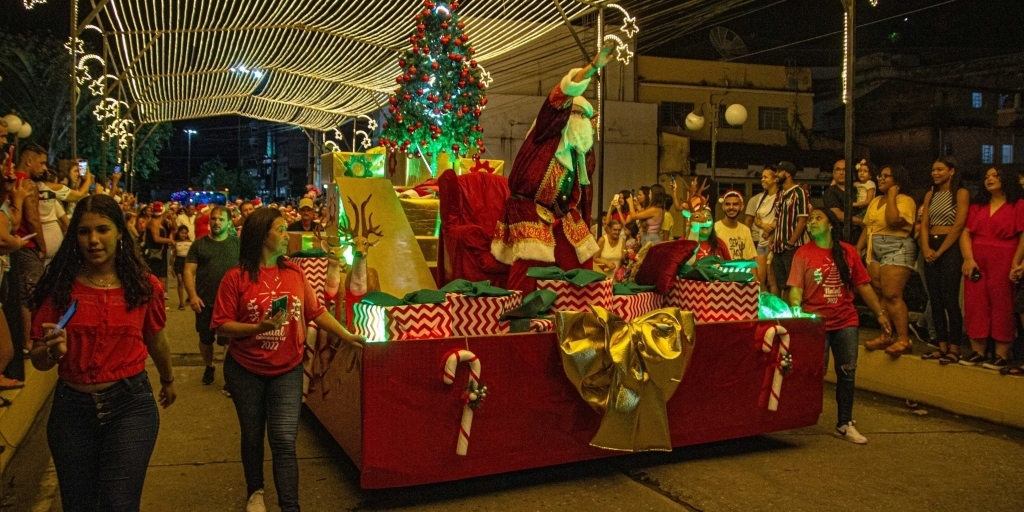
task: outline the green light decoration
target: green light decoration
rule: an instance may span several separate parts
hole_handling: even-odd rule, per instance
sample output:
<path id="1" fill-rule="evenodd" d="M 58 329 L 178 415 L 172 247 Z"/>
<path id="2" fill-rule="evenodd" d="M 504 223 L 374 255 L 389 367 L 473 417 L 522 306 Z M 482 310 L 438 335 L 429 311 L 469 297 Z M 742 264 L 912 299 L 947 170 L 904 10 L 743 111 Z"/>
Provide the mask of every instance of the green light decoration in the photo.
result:
<path id="1" fill-rule="evenodd" d="M 759 296 L 759 318 L 763 319 L 813 318 L 817 317 L 815 314 L 803 312 L 799 306 L 789 306 L 780 298 L 768 292 L 761 292 Z"/>
<path id="2" fill-rule="evenodd" d="M 340 246 L 344 248 L 341 255 L 341 259 L 347 267 L 351 267 L 354 261 L 354 247 L 350 241 L 346 237 L 341 237 Z M 339 231 L 347 231 L 350 227 L 350 222 L 347 214 L 345 211 L 345 205 L 339 194 L 338 207 L 339 216 L 338 214 Z"/>
<path id="3" fill-rule="evenodd" d="M 396 79 L 398 86 L 391 97 L 379 143 L 391 151 L 404 151 L 408 157 L 427 161 L 432 173 L 436 173 L 436 161 L 440 154 L 448 153 L 452 162 L 461 157 L 469 155 L 472 150 L 484 151 L 483 129 L 479 124 L 479 118 L 487 102 L 484 91 L 489 84 L 489 77 L 472 57 L 475 51 L 458 15 L 459 2 L 444 3 L 425 0 L 421 11 L 415 15 L 416 33 L 410 37 L 411 48 L 405 51 L 398 62 L 402 72 Z"/>
<path id="4" fill-rule="evenodd" d="M 344 167 L 345 169 L 344 176 L 349 177 L 371 177 L 370 166 L 365 154 L 357 154 L 351 156 L 343 162 Z"/>

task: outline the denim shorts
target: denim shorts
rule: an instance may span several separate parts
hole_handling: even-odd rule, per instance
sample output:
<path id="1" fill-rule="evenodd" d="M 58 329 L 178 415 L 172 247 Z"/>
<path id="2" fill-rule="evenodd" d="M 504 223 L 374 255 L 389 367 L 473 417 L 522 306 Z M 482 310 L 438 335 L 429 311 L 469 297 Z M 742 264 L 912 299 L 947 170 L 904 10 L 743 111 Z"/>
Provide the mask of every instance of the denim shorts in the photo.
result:
<path id="1" fill-rule="evenodd" d="M 870 260 L 877 262 L 881 265 L 886 265 L 903 266 L 912 269 L 916 268 L 917 254 L 917 246 L 915 241 L 911 237 L 906 237 L 887 235 L 872 235 L 872 252 Z"/>
<path id="2" fill-rule="evenodd" d="M 756 246 L 756 254 L 760 256 L 767 255 L 771 253 L 770 247 L 766 244 L 763 245 L 759 243 Z"/>

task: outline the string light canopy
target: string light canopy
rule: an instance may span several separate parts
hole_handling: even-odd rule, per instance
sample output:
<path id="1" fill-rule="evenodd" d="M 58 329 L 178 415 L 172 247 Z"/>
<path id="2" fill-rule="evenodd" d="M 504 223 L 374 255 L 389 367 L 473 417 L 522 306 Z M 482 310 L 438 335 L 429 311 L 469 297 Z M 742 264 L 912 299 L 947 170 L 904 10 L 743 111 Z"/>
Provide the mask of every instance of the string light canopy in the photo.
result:
<path id="1" fill-rule="evenodd" d="M 110 46 L 109 56 L 83 55 L 81 40 L 70 40 L 67 48 L 78 56 L 80 83 L 87 84 L 91 93 L 118 91 L 117 108 L 105 101 L 100 113 L 114 125 L 126 116 L 141 124 L 236 114 L 252 118 L 328 131 L 383 106 L 394 89 L 397 57 L 406 49 L 412 28 L 407 21 L 422 9 L 422 0 L 290 0 L 110 0 L 99 11 L 94 26 Z M 563 24 L 550 0 L 468 0 L 460 9 L 461 19 L 474 37 L 475 59 L 483 63 L 533 41 Z M 563 2 L 567 14 L 574 19 L 592 8 L 580 2 Z"/>

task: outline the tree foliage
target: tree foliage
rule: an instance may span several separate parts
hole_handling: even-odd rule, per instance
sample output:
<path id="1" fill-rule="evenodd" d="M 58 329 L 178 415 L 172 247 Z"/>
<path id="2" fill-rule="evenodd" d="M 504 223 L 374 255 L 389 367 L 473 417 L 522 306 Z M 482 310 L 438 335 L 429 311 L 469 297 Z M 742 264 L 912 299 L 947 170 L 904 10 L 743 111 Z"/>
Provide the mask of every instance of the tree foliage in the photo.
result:
<path id="1" fill-rule="evenodd" d="M 198 189 L 209 187 L 220 189 L 225 188 L 229 189 L 229 195 L 247 198 L 257 197 L 257 191 L 254 181 L 246 174 L 241 174 L 237 169 L 229 169 L 226 163 L 218 157 L 204 162 L 200 166 L 198 171 L 191 176 L 191 187 Z"/>
<path id="2" fill-rule="evenodd" d="M 70 157 L 70 116 L 71 58 L 62 40 L 49 33 L 29 35 L 7 35 L 0 39 L 0 109 L 0 116 L 12 110 L 33 126 L 33 132 L 29 140 L 47 147 L 53 160 Z M 92 113 L 99 100 L 85 87 L 79 87 L 77 148 L 79 156 L 90 161 L 90 167 L 103 179 L 116 163 L 130 160 L 127 151 L 135 151 L 135 177 L 145 180 L 159 168 L 159 154 L 169 141 L 173 129 L 170 123 L 146 126 L 139 130 L 135 148 L 119 151 L 117 141 L 102 142 L 103 125 Z"/>

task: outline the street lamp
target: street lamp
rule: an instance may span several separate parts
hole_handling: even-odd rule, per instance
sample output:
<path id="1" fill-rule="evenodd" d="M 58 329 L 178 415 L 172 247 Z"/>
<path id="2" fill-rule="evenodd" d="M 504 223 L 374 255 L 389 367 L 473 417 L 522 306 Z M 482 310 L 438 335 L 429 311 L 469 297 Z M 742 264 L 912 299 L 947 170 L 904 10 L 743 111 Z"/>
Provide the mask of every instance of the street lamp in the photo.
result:
<path id="1" fill-rule="evenodd" d="M 191 184 L 191 146 L 192 136 L 198 133 L 195 129 L 185 129 L 184 131 L 188 136 L 188 147 L 187 170 L 187 185 L 190 186 Z"/>
<path id="2" fill-rule="evenodd" d="M 851 212 L 853 197 L 853 181 L 855 169 L 853 151 L 855 124 L 854 95 L 855 85 L 855 60 L 856 0 L 841 0 L 844 10 L 844 55 L 842 73 L 842 99 L 845 106 L 845 127 L 844 156 L 848 171 L 845 181 L 846 193 L 844 199 L 844 211 Z M 849 238 L 852 228 L 852 215 L 846 215 L 843 224 L 844 237 Z M 868 0 L 872 7 L 877 7 L 878 0 Z"/>
<path id="3" fill-rule="evenodd" d="M 716 176 L 718 131 L 719 127 L 719 111 L 726 98 L 720 98 L 717 102 L 713 100 L 713 93 L 707 102 L 700 104 L 700 115 L 695 111 L 691 112 L 686 116 L 685 125 L 690 131 L 699 131 L 705 126 L 705 108 L 710 109 L 711 119 L 710 123 L 711 139 L 711 179 L 715 182 Z M 746 108 L 742 105 L 737 103 L 727 106 L 724 117 L 727 124 L 734 126 L 739 126 L 746 122 L 748 114 Z"/>

